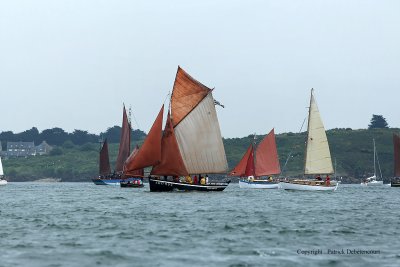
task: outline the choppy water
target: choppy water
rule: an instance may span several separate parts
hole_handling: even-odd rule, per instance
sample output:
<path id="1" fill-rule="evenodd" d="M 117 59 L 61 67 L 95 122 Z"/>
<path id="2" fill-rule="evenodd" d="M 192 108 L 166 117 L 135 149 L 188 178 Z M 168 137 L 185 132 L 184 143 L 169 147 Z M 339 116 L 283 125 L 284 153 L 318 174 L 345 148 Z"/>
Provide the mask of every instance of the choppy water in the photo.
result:
<path id="1" fill-rule="evenodd" d="M 0 266 L 222 266 L 400 266 L 400 189 L 387 187 L 369 188 L 358 186 L 342 186 L 335 192 L 289 192 L 281 190 L 240 190 L 237 184 L 231 184 L 224 192 L 194 193 L 177 192 L 169 193 L 150 193 L 147 183 L 144 189 L 123 188 L 108 186 L 99 186 L 89 183 L 10 183 L 0 189 Z M 346 250 L 376 250 L 381 254 L 350 255 Z M 344 250 L 344 255 L 327 254 L 328 249 Z M 304 254 L 319 249 L 323 255 L 308 255 Z"/>

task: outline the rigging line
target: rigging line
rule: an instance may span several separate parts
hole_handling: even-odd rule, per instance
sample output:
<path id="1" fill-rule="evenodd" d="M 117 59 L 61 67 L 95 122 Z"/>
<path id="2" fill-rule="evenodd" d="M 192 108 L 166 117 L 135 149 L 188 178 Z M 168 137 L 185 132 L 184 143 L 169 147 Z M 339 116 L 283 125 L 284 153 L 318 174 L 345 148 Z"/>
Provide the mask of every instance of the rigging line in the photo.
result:
<path id="1" fill-rule="evenodd" d="M 377 161 L 380 174 L 380 178 L 381 178 L 383 182 L 383 178 L 380 164 L 377 151 L 375 149 L 376 153 L 375 151 L 376 155 L 376 157 Z"/>
<path id="2" fill-rule="evenodd" d="M 289 153 L 287 158 L 283 167 L 280 175 L 278 176 L 281 177 L 282 177 L 288 162 L 292 155 L 294 149 L 294 145 Z M 298 133 L 301 133 L 302 130 L 304 125 L 307 118 L 308 117 L 305 117 L 302 124 L 300 129 Z"/>
<path id="3" fill-rule="evenodd" d="M 137 126 L 137 129 L 141 129 L 139 124 L 134 114 L 134 112 L 132 112 L 132 108 L 130 106 L 130 112 L 129 116 L 130 114 L 133 118 Z M 131 123 L 132 132 L 134 128 L 134 126 L 133 128 Z"/>

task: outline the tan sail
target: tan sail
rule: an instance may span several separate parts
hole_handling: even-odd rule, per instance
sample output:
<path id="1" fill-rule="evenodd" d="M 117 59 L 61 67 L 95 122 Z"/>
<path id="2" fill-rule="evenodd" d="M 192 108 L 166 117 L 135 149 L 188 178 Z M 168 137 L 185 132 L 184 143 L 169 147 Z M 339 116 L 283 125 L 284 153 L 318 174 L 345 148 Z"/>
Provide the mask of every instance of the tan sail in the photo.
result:
<path id="1" fill-rule="evenodd" d="M 326 136 L 325 129 L 313 94 L 313 90 L 312 88 L 310 102 L 308 124 L 308 133 L 306 153 L 305 164 L 305 174 L 330 174 L 334 172 L 333 169 L 330 151 L 328 141 Z"/>
<path id="2" fill-rule="evenodd" d="M 205 98 L 189 113 L 185 116 L 175 128 L 175 132 L 181 154 L 185 164 L 187 171 L 191 174 L 223 173 L 227 172 L 228 166 L 218 120 L 213 97 L 210 91 Z"/>

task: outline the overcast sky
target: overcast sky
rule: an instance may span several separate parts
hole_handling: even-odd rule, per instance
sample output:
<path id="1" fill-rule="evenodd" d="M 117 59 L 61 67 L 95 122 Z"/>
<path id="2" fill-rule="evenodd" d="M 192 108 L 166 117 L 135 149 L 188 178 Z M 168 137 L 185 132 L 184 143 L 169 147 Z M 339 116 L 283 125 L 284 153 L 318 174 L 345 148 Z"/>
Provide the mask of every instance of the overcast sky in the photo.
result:
<path id="1" fill-rule="evenodd" d="M 292 1 L 182 0 L 157 1 L 107 0 L 0 0 L 0 108 L 1 112 L 0 131 L 10 130 L 20 132 L 35 126 L 39 131 L 58 126 L 71 133 L 74 129 L 87 130 L 92 133 L 98 133 L 114 125 L 121 125 L 122 102 L 131 107 L 135 118 L 133 126 L 147 132 L 172 86 L 178 65 L 210 88 L 215 88 L 214 97 L 225 105 L 225 109 L 217 107 L 223 137 L 242 137 L 252 133 L 265 134 L 274 126 L 277 133 L 298 131 L 307 113 L 310 89 L 314 88 L 317 102 L 326 128 L 366 128 L 373 114 L 383 114 L 391 127 L 400 127 L 400 1 L 373 0 Z"/>

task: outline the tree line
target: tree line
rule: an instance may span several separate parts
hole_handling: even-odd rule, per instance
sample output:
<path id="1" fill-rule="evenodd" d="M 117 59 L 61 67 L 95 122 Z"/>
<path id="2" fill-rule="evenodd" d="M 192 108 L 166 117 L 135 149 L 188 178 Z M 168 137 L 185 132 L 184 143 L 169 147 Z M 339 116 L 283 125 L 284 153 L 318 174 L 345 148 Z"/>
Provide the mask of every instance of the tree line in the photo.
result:
<path id="1" fill-rule="evenodd" d="M 89 131 L 79 130 L 75 129 L 71 134 L 62 129 L 57 127 L 49 129 L 46 129 L 41 132 L 35 127 L 20 133 L 14 133 L 11 131 L 4 131 L 0 133 L 0 138 L 2 146 L 4 150 L 7 142 L 32 142 L 32 140 L 35 144 L 39 144 L 43 141 L 45 141 L 50 145 L 54 145 L 58 146 L 62 145 L 67 141 L 71 142 L 76 145 L 82 145 L 88 143 L 97 143 L 107 138 L 109 143 L 119 143 L 120 136 L 121 132 L 121 126 L 114 126 L 109 128 L 104 132 L 103 132 L 98 135 L 87 132 Z M 138 129 L 132 131 L 131 140 L 138 140 L 142 139 L 147 135 L 142 131 Z"/>

